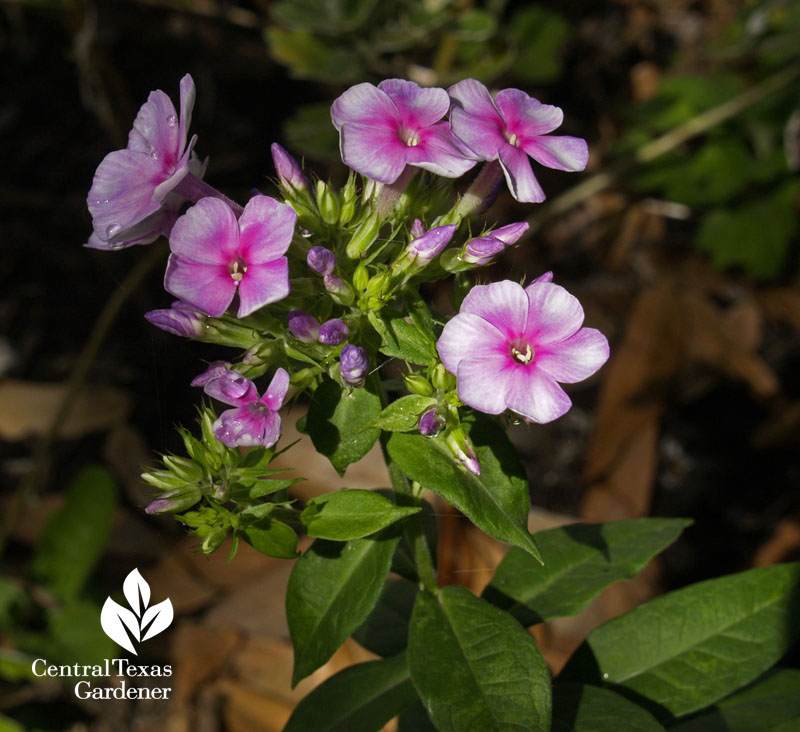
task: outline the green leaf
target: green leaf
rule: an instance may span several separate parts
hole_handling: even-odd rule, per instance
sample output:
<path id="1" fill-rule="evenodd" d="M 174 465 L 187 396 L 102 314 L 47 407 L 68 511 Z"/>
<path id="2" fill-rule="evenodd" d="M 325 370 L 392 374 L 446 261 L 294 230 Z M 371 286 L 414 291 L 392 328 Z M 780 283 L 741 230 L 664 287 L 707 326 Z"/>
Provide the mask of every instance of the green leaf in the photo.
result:
<path id="1" fill-rule="evenodd" d="M 561 73 L 563 61 L 562 56 L 564 44 L 569 34 L 569 23 L 562 15 L 537 5 L 530 7 L 523 7 L 515 13 L 509 24 L 510 34 L 518 50 L 512 69 L 515 76 L 527 82 L 545 82 L 555 80 Z"/>
<path id="2" fill-rule="evenodd" d="M 64 505 L 51 516 L 42 535 L 33 560 L 32 571 L 36 577 L 48 583 L 53 593 L 65 600 L 74 599 L 82 589 L 103 551 L 111 529 L 117 500 L 117 491 L 109 471 L 98 465 L 89 465 L 81 470 L 66 491 Z"/>
<path id="3" fill-rule="evenodd" d="M 328 160 L 339 159 L 339 135 L 335 127 L 331 124 L 330 109 L 330 102 L 319 104 L 308 104 L 300 106 L 296 111 L 285 123 L 285 134 L 288 147 L 292 150 L 318 160 Z"/>
<path id="4" fill-rule="evenodd" d="M 399 715 L 397 732 L 437 732 L 420 700 L 418 700 Z"/>
<path id="5" fill-rule="evenodd" d="M 620 732 L 622 719 L 624 722 L 624 732 L 664 732 L 664 728 L 649 712 L 620 695 L 606 689 L 587 685 L 573 684 L 554 685 L 553 692 L 553 721 L 552 732 Z"/>
<path id="6" fill-rule="evenodd" d="M 17 683 L 23 681 L 32 681 L 36 678 L 32 671 L 32 667 L 35 657 L 18 651 L 11 648 L 0 648 L 0 679 L 13 683 Z"/>
<path id="7" fill-rule="evenodd" d="M 475 476 L 458 465 L 443 439 L 426 437 L 419 434 L 393 433 L 388 442 L 388 450 L 391 458 L 408 477 L 440 495 L 468 517 L 475 525 L 491 536 L 518 546 L 540 561 L 540 554 L 533 539 L 526 529 L 530 502 L 524 470 L 518 455 L 502 429 L 490 419 L 478 418 L 469 433 L 481 466 L 481 476 Z"/>
<path id="8" fill-rule="evenodd" d="M 439 732 L 465 732 L 470 729 L 485 732 L 547 732 L 550 728 L 550 674 L 532 636 L 507 614 L 473 595 L 464 588 L 452 585 L 443 588 L 437 598 L 426 592 L 419 592 L 410 625 L 408 659 L 412 679 L 431 719 Z"/>
<path id="9" fill-rule="evenodd" d="M 374 608 L 367 619 L 353 634 L 356 641 L 366 649 L 382 657 L 393 656 L 403 651 L 407 645 L 409 623 L 418 591 L 415 585 L 405 580 L 389 578 L 386 583 Z"/>
<path id="10" fill-rule="evenodd" d="M 279 479 L 257 478 L 247 492 L 247 497 L 251 499 L 255 499 L 287 489 L 303 479 L 298 478 L 286 479 Z"/>
<path id="11" fill-rule="evenodd" d="M 48 648 L 47 655 L 54 661 L 66 663 L 93 664 L 102 663 L 103 659 L 117 656 L 117 647 L 103 631 L 100 622 L 101 608 L 97 604 L 87 601 L 74 601 L 52 610 L 48 617 Z"/>
<path id="12" fill-rule="evenodd" d="M 354 489 L 338 491 L 321 495 L 310 500 L 300 518 L 309 536 L 340 541 L 361 538 L 374 533 L 410 515 L 419 512 L 420 507 L 405 507 L 397 506 L 380 494 L 369 490 Z"/>
<path id="13" fill-rule="evenodd" d="M 272 9 L 275 18 L 281 22 L 293 26 L 305 28 L 321 33 L 335 35 L 355 30 L 366 21 L 377 0 L 348 0 L 336 2 L 319 2 L 319 0 L 283 0 L 274 5 Z"/>
<path id="14" fill-rule="evenodd" d="M 417 395 L 409 395 L 400 398 L 388 405 L 372 423 L 370 426 L 393 432 L 406 432 L 417 428 L 420 415 L 437 404 L 436 398 Z"/>
<path id="15" fill-rule="evenodd" d="M 410 363 L 422 365 L 428 365 L 438 358 L 434 339 L 428 332 L 421 330 L 413 323 L 409 323 L 402 317 L 383 319 L 375 313 L 369 313 L 369 320 L 381 338 L 380 351 L 386 355 L 404 360 Z"/>
<path id="16" fill-rule="evenodd" d="M 410 679 L 405 653 L 394 657 L 350 666 L 331 677 L 305 697 L 295 709 L 283 732 L 353 732 L 378 730 L 417 699 L 417 694 Z"/>
<path id="17" fill-rule="evenodd" d="M 255 549 L 265 555 L 278 558 L 294 558 L 298 556 L 297 548 L 298 538 L 294 530 L 286 524 L 271 518 L 267 518 L 257 524 L 249 526 L 241 532 L 244 539 Z"/>
<path id="18" fill-rule="evenodd" d="M 295 654 L 293 686 L 327 661 L 352 632 L 367 618 L 378 598 L 388 573 L 398 537 L 384 534 L 378 537 L 353 540 L 345 544 L 318 539 L 296 563 L 289 580 L 286 599 L 286 613 Z"/>
<path id="19" fill-rule="evenodd" d="M 781 669 L 770 672 L 753 685 L 719 702 L 715 707 L 677 725 L 670 727 L 670 732 L 789 732 L 796 731 L 800 722 L 800 669 Z"/>
<path id="20" fill-rule="evenodd" d="M 613 684 L 621 692 L 630 692 L 657 705 L 656 712 L 660 717 L 664 710 L 676 716 L 687 714 L 709 705 L 753 680 L 778 660 L 791 645 L 800 630 L 795 620 L 800 594 L 800 562 L 761 568 L 698 583 L 662 596 L 602 625 L 592 632 L 568 663 L 559 679 Z"/>
<path id="21" fill-rule="evenodd" d="M 333 380 L 324 380 L 314 393 L 309 407 L 307 425 L 308 432 L 317 451 L 326 456 L 340 475 L 344 475 L 345 470 L 348 465 L 359 460 L 367 454 L 380 435 L 380 430 L 370 426 L 381 410 L 379 397 L 366 388 L 343 389 Z"/>
<path id="22" fill-rule="evenodd" d="M 482 597 L 511 613 L 525 626 L 551 619 L 576 614 L 586 607 L 599 592 L 618 580 L 632 578 L 641 571 L 650 559 L 672 543 L 691 521 L 683 519 L 652 519 L 646 518 L 595 524 L 576 524 L 537 533 L 535 538 L 544 562 L 544 566 L 519 549 L 512 547 L 501 562 Z"/>
<path id="23" fill-rule="evenodd" d="M 25 727 L 16 721 L 0 713 L 0 732 L 25 732 Z"/>
<path id="24" fill-rule="evenodd" d="M 361 62 L 357 54 L 349 48 L 326 42 L 304 30 L 287 30 L 273 26 L 266 29 L 265 36 L 272 59 L 288 67 L 292 77 L 302 79 L 310 79 L 344 84 L 355 80 L 363 74 Z"/>

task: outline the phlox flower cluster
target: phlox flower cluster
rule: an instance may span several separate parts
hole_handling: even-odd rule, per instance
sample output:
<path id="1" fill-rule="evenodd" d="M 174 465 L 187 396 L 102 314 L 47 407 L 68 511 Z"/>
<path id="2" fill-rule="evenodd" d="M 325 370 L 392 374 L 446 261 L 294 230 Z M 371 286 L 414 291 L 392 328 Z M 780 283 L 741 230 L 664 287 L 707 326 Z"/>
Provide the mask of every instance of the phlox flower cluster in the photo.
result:
<path id="1" fill-rule="evenodd" d="M 87 247 L 115 249 L 167 237 L 170 250 L 163 286 L 177 301 L 145 315 L 151 323 L 172 334 L 245 348 L 240 364 L 216 363 L 192 382 L 227 407 L 212 425 L 217 439 L 228 447 L 273 446 L 281 435 L 279 410 L 290 391 L 314 390 L 324 379 L 333 378 L 345 389 L 361 389 L 380 364 L 385 318 L 404 314 L 408 296 L 417 294 L 418 283 L 490 264 L 506 248 L 517 244 L 529 230 L 524 221 L 486 229 L 473 236 L 468 217 L 486 209 L 504 179 L 517 202 L 539 202 L 546 198 L 530 162 L 564 171 L 583 171 L 588 159 L 587 144 L 580 138 L 550 134 L 563 124 L 563 112 L 514 88 L 492 95 L 482 83 L 468 78 L 446 89 L 424 88 L 404 79 L 354 85 L 332 103 L 331 119 L 339 134 L 342 161 L 354 171 L 340 192 L 321 180 L 312 185 L 294 158 L 276 142 L 271 148 L 281 200 L 257 191 L 241 206 L 203 180 L 206 166 L 194 153 L 198 136 L 188 137 L 196 87 L 188 74 L 181 80 L 179 112 L 164 91 L 153 91 L 135 119 L 126 148 L 110 153 L 98 167 L 87 200 L 94 228 Z M 481 467 L 460 421 L 459 410 L 465 406 L 496 416 L 507 410 L 531 422 L 546 423 L 566 413 L 571 401 L 559 384 L 580 381 L 592 375 L 608 358 L 608 344 L 600 332 L 584 326 L 581 304 L 547 274 L 525 286 L 509 280 L 473 287 L 454 316 L 435 337 L 438 360 L 411 363 L 407 383 L 436 403 L 418 416 L 419 433 L 447 444 L 456 460 L 476 474 Z M 445 191 L 482 161 L 483 168 L 466 194 L 445 204 L 428 191 Z M 269 372 L 273 375 L 262 396 L 253 380 Z"/>

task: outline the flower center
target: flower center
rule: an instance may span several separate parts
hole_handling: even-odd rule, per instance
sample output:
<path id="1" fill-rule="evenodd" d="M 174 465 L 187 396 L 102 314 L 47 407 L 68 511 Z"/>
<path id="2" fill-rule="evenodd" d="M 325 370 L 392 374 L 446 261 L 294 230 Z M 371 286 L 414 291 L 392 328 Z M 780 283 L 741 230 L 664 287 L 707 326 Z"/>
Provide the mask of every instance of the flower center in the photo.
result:
<path id="1" fill-rule="evenodd" d="M 521 350 L 521 346 L 517 347 L 516 345 L 511 347 L 510 353 L 513 359 L 519 363 L 524 364 L 530 363 L 534 357 L 534 351 L 531 346 L 532 345 L 525 343 L 525 351 Z"/>
<path id="2" fill-rule="evenodd" d="M 520 143 L 518 136 L 514 133 L 509 135 L 506 131 L 505 136 L 509 144 L 515 147 L 519 147 Z"/>
<path id="3" fill-rule="evenodd" d="M 229 269 L 231 278 L 232 278 L 238 286 L 247 270 L 247 265 L 241 259 L 235 259 Z"/>
<path id="4" fill-rule="evenodd" d="M 263 417 L 267 415 L 267 413 L 271 411 L 267 405 L 260 401 L 255 401 L 246 405 L 246 409 L 252 416 L 257 417 Z"/>
<path id="5" fill-rule="evenodd" d="M 420 139 L 417 131 L 412 130 L 410 131 L 405 130 L 401 130 L 398 136 L 403 143 L 408 147 L 417 147 L 420 143 Z"/>

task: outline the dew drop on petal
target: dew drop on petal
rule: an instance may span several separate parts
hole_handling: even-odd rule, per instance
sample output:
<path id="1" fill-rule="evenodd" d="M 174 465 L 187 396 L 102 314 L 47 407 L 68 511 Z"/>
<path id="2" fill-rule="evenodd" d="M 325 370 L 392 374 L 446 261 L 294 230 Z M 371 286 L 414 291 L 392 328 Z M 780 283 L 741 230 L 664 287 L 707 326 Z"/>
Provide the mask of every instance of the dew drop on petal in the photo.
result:
<path id="1" fill-rule="evenodd" d="M 153 150 L 150 154 L 150 155 L 152 159 L 157 161 L 160 159 L 160 155 L 159 151 L 155 150 Z"/>
<path id="2" fill-rule="evenodd" d="M 167 117 L 167 124 L 171 127 L 176 127 L 178 124 L 178 119 L 177 115 L 173 114 L 172 114 Z"/>
<path id="3" fill-rule="evenodd" d="M 106 234 L 107 238 L 111 238 L 121 231 L 122 227 L 120 224 L 111 224 L 107 226 L 106 230 Z"/>
<path id="4" fill-rule="evenodd" d="M 609 678 L 609 674 L 607 672 L 602 674 L 603 679 L 606 680 Z"/>

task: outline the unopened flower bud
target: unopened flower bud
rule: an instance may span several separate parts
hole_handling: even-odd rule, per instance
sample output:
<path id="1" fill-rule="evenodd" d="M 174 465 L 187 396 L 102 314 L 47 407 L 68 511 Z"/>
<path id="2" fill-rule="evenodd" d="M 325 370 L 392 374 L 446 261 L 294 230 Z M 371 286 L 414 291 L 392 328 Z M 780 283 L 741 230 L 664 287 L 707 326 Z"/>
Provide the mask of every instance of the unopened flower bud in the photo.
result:
<path id="1" fill-rule="evenodd" d="M 216 550 L 220 546 L 227 536 L 228 532 L 227 528 L 219 527 L 215 527 L 206 535 L 202 543 L 202 549 L 204 553 L 209 554 Z"/>
<path id="2" fill-rule="evenodd" d="M 346 247 L 346 253 L 349 258 L 353 259 L 357 259 L 364 255 L 377 238 L 379 234 L 381 223 L 377 213 L 373 213 L 363 222 L 359 228 L 353 235 Z"/>
<path id="3" fill-rule="evenodd" d="M 281 186 L 296 191 L 301 191 L 307 189 L 307 181 L 295 159 L 278 143 L 271 144 L 271 150 L 273 161 Z"/>
<path id="4" fill-rule="evenodd" d="M 433 436 L 437 435 L 445 424 L 445 419 L 443 419 L 438 410 L 434 408 L 424 413 L 420 418 L 418 424 L 418 428 L 421 434 L 425 436 Z"/>
<path id="5" fill-rule="evenodd" d="M 349 338 L 350 332 L 348 326 L 341 319 L 330 319 L 320 325 L 319 328 L 318 339 L 320 343 L 330 346 L 337 346 L 344 342 Z"/>
<path id="6" fill-rule="evenodd" d="M 484 236 L 470 240 L 467 244 L 462 260 L 471 264 L 483 265 L 488 263 L 494 257 L 507 247 L 517 242 L 530 227 L 526 222 L 518 222 L 497 229 Z"/>
<path id="7" fill-rule="evenodd" d="M 148 321 L 157 327 L 171 334 L 189 338 L 201 337 L 206 331 L 206 319 L 205 315 L 192 306 L 180 301 L 175 301 L 170 308 L 150 311 L 144 316 Z"/>
<path id="8" fill-rule="evenodd" d="M 531 284 L 534 282 L 553 282 L 553 271 L 548 271 L 533 280 Z"/>
<path id="9" fill-rule="evenodd" d="M 369 365 L 369 356 L 365 349 L 349 344 L 343 347 L 340 358 L 339 371 L 341 378 L 346 385 L 353 387 L 363 387 L 364 385 Z"/>
<path id="10" fill-rule="evenodd" d="M 321 180 L 317 181 L 316 196 L 317 204 L 323 219 L 327 223 L 332 225 L 338 222 L 340 207 L 338 196 L 333 190 L 330 185 Z"/>
<path id="11" fill-rule="evenodd" d="M 353 285 L 357 292 L 363 292 L 365 289 L 369 280 L 369 273 L 366 264 L 363 260 L 359 262 L 353 275 Z"/>
<path id="12" fill-rule="evenodd" d="M 476 475 L 480 475 L 480 464 L 468 439 L 460 427 L 448 434 L 445 441 L 455 457 L 467 470 Z"/>
<path id="13" fill-rule="evenodd" d="M 308 250 L 306 259 L 308 267 L 314 272 L 319 275 L 328 275 L 332 273 L 334 269 L 336 260 L 334 253 L 330 250 L 322 246 L 315 246 Z"/>
<path id="14" fill-rule="evenodd" d="M 374 276 L 368 281 L 364 290 L 369 297 L 378 297 L 382 296 L 387 288 L 391 283 L 391 276 L 389 272 L 380 272 Z"/>
<path id="15" fill-rule="evenodd" d="M 319 329 L 319 322 L 314 316 L 307 312 L 302 310 L 293 310 L 287 314 L 287 324 L 290 332 L 293 337 L 303 342 L 310 343 L 317 341 Z"/>
<path id="16" fill-rule="evenodd" d="M 431 375 L 433 386 L 440 391 L 446 392 L 455 388 L 456 384 L 456 380 L 454 376 L 447 371 L 443 364 L 439 363 L 433 370 Z"/>
<path id="17" fill-rule="evenodd" d="M 353 289 L 349 284 L 344 282 L 341 278 L 333 274 L 328 274 L 323 277 L 323 283 L 325 288 L 334 298 L 339 304 L 346 305 L 352 304 L 354 300 L 354 293 Z"/>
<path id="18" fill-rule="evenodd" d="M 404 377 L 404 381 L 407 389 L 413 394 L 417 394 L 423 396 L 431 396 L 434 392 L 433 386 L 430 383 L 425 377 L 417 373 L 407 374 Z"/>
<path id="19" fill-rule="evenodd" d="M 417 218 L 414 221 L 410 229 L 410 232 L 412 239 L 417 239 L 423 236 L 427 232 L 426 228 L 421 220 Z"/>
<path id="20" fill-rule="evenodd" d="M 186 487 L 173 490 L 162 494 L 145 507 L 145 512 L 149 514 L 154 514 L 175 513 L 188 509 L 197 503 L 202 497 L 200 489 L 196 486 L 188 486 Z"/>
<path id="21" fill-rule="evenodd" d="M 437 227 L 410 242 L 406 249 L 406 253 L 411 256 L 417 261 L 426 263 L 437 257 L 448 244 L 452 238 L 457 228 L 457 225 L 449 225 Z"/>

